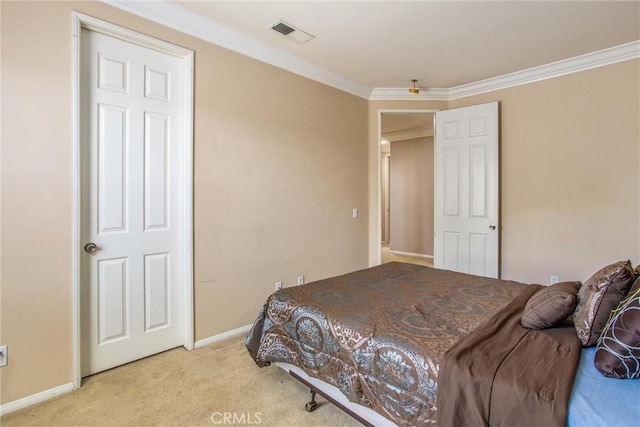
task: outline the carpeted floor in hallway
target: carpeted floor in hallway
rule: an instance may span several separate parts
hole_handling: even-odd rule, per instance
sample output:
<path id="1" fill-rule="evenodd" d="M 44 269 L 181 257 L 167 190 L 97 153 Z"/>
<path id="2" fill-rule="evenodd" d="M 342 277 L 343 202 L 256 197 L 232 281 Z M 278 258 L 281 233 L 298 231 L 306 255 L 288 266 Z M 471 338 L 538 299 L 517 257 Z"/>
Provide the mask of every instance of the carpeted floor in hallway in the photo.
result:
<path id="1" fill-rule="evenodd" d="M 400 254 L 392 252 L 388 244 L 383 244 L 381 247 L 381 257 L 382 263 L 386 263 L 395 261 L 421 265 L 431 267 L 433 267 L 433 259 L 424 257 Z"/>

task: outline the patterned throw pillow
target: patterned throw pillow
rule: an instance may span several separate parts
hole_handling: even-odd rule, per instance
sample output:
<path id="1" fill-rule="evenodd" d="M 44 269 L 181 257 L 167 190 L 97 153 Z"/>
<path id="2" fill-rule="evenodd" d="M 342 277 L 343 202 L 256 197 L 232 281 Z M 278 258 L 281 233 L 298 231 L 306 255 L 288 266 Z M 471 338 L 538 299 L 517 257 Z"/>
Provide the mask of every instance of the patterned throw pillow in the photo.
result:
<path id="1" fill-rule="evenodd" d="M 604 331 L 598 342 L 594 360 L 595 366 L 603 375 L 621 379 L 640 378 L 640 277 L 633 286 L 629 294 L 611 314 Z"/>
<path id="2" fill-rule="evenodd" d="M 521 320 L 522 326 L 531 329 L 545 329 L 556 325 L 574 312 L 577 304 L 577 292 L 581 285 L 581 282 L 562 282 L 544 288 L 533 295 L 528 301 L 523 312 Z"/>
<path id="3" fill-rule="evenodd" d="M 602 332 L 611 312 L 627 294 L 635 278 L 630 261 L 621 261 L 605 267 L 597 272 L 585 282 L 578 292 L 578 304 L 574 316 L 574 323 L 578 337 L 584 347 L 594 346 Z"/>

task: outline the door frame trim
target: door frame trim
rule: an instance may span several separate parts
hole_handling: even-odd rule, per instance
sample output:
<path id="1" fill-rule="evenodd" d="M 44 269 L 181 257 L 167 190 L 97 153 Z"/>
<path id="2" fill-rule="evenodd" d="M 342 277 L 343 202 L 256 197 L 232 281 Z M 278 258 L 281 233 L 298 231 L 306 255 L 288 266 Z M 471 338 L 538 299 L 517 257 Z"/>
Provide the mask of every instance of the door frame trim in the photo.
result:
<path id="1" fill-rule="evenodd" d="M 384 113 L 391 114 L 395 113 L 398 114 L 406 113 L 415 114 L 426 113 L 436 115 L 434 114 L 442 110 L 440 109 L 395 108 L 397 109 L 388 108 L 384 109 L 378 109 L 377 114 L 377 128 L 376 151 L 377 163 L 375 177 L 377 183 L 376 222 L 376 237 L 374 243 L 376 245 L 375 249 L 376 257 L 375 265 L 380 265 L 382 261 L 381 249 L 382 239 L 382 200 L 381 169 L 382 153 L 380 141 L 382 137 L 382 116 Z M 435 159 L 434 157 L 434 174 L 435 172 Z"/>
<path id="2" fill-rule="evenodd" d="M 193 136 L 194 64 L 194 54 L 192 50 L 177 46 L 75 11 L 72 18 L 72 184 L 73 188 L 72 229 L 72 289 L 73 383 L 75 388 L 79 388 L 82 380 L 81 373 L 81 273 L 82 244 L 81 163 L 81 119 L 80 112 L 81 90 L 80 80 L 81 74 L 81 39 L 82 29 L 88 29 L 167 54 L 181 59 L 184 67 L 184 127 L 181 133 L 185 143 L 181 168 L 184 175 L 184 199 L 182 227 L 184 254 L 184 325 L 185 325 L 183 346 L 190 351 L 194 348 L 194 284 L 193 261 Z"/>

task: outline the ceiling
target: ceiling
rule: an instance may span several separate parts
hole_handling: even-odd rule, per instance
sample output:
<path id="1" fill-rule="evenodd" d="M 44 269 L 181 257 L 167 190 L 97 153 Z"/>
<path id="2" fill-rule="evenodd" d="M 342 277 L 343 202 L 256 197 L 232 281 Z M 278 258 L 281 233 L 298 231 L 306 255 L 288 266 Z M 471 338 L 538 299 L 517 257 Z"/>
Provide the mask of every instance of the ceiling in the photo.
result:
<path id="1" fill-rule="evenodd" d="M 368 1 L 291 0 L 287 1 L 205 0 L 101 0 L 113 6 L 259 60 L 367 99 L 418 99 L 449 100 L 557 76 L 640 57 L 640 1 L 597 0 L 537 1 L 460 1 L 456 0 Z M 300 44 L 272 30 L 271 25 L 280 19 L 316 36 L 311 42 Z M 408 95 L 412 79 L 418 79 L 420 95 Z"/>
<path id="2" fill-rule="evenodd" d="M 382 129 L 382 137 L 387 139 L 392 142 L 404 139 L 407 139 L 404 134 L 408 131 L 417 132 L 430 132 L 433 136 L 433 113 L 383 113 L 381 123 Z M 412 137 L 412 135 L 407 136 Z"/>
<path id="3" fill-rule="evenodd" d="M 370 88 L 403 88 L 411 86 L 411 78 L 418 79 L 422 88 L 450 88 L 539 66 L 640 40 L 640 1 L 336 1 L 178 1 L 172 2 L 182 9 L 232 29 L 261 42 Z M 314 35 L 315 39 L 305 44 L 299 44 L 270 29 L 270 25 L 280 19 Z"/>

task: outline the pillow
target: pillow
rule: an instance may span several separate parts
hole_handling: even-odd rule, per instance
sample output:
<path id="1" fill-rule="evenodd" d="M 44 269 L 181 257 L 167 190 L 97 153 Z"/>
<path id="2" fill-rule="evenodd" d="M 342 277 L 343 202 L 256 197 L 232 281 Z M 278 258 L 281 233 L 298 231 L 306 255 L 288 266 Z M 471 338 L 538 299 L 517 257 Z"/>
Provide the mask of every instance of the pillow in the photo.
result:
<path id="1" fill-rule="evenodd" d="M 638 277 L 629 294 L 611 314 L 604 331 L 598 342 L 594 360 L 595 366 L 603 375 L 621 379 L 640 378 L 640 279 Z"/>
<path id="2" fill-rule="evenodd" d="M 562 282 L 544 288 L 530 297 L 524 309 L 521 321 L 522 326 L 531 329 L 544 329 L 552 327 L 568 317 L 574 312 L 577 304 L 577 294 L 581 284 L 580 282 Z"/>
<path id="3" fill-rule="evenodd" d="M 574 323 L 578 337 L 584 347 L 594 346 L 602 332 L 612 310 L 617 307 L 621 300 L 625 297 L 635 278 L 630 261 L 621 261 L 605 267 L 597 272 L 585 282 L 578 292 L 578 304 L 574 316 Z"/>

